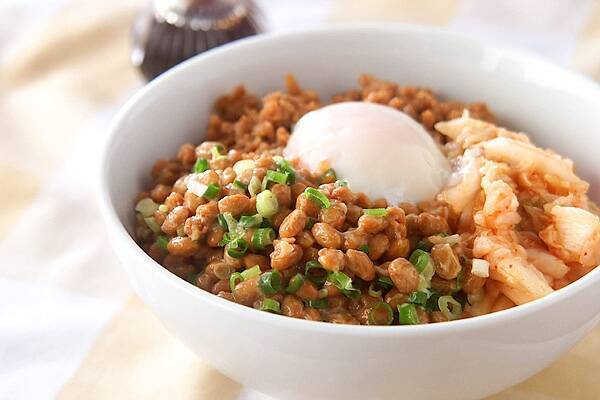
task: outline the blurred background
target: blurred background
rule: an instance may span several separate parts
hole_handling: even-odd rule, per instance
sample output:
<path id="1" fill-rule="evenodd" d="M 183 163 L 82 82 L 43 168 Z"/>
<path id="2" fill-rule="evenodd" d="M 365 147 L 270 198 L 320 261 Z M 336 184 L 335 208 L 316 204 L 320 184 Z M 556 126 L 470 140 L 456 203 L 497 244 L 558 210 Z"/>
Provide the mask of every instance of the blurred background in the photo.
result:
<path id="1" fill-rule="evenodd" d="M 0 9 L 0 205 L 0 398 L 20 399 L 65 398 L 103 398 L 265 399 L 212 370 L 172 338 L 132 293 L 114 257 L 95 203 L 98 150 L 116 111 L 146 80 L 186 55 L 212 47 L 236 37 L 259 32 L 282 31 L 320 25 L 359 22 L 385 22 L 433 25 L 507 46 L 524 48 L 600 81 L 600 0 L 257 0 L 248 15 L 238 9 L 228 21 L 241 20 L 244 28 L 227 28 L 191 45 L 164 23 L 177 25 L 187 18 L 197 17 L 200 32 L 209 20 L 222 21 L 226 12 L 221 8 L 206 15 L 202 7 L 190 11 L 186 1 L 100 0 L 1 0 Z M 554 366 L 494 399 L 596 399 L 600 390 L 596 375 L 600 367 L 600 331 L 594 332 Z"/>

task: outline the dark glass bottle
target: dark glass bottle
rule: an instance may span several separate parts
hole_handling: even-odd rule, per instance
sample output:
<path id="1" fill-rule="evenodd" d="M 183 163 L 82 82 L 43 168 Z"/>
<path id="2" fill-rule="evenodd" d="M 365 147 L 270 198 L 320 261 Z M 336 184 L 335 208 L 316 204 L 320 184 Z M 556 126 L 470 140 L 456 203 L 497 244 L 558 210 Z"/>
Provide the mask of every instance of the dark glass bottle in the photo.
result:
<path id="1" fill-rule="evenodd" d="M 234 40 L 253 35 L 260 31 L 256 6 L 252 0 L 154 0 L 148 8 L 138 17 L 133 30 L 134 45 L 131 62 L 139 68 L 147 80 L 151 80 L 171 67 L 197 54 Z"/>

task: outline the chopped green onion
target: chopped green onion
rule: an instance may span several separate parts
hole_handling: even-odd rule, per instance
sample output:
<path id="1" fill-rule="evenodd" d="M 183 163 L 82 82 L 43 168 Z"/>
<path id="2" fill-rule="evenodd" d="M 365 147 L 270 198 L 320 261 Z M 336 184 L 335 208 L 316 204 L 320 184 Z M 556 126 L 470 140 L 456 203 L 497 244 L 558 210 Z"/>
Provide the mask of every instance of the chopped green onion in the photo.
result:
<path id="1" fill-rule="evenodd" d="M 438 301 L 441 295 L 435 292 L 431 292 L 430 296 L 427 301 L 424 307 L 427 312 L 439 311 L 439 306 Z"/>
<path id="2" fill-rule="evenodd" d="M 274 183 L 282 184 L 286 184 L 288 180 L 288 176 L 287 173 L 280 172 L 271 170 L 267 170 L 266 177 L 267 181 L 276 182 Z"/>
<path id="3" fill-rule="evenodd" d="M 278 167 L 279 172 L 285 173 L 287 177 L 287 184 L 291 184 L 295 183 L 296 178 L 296 174 L 294 169 L 288 161 L 282 158 L 283 159 L 276 160 L 276 163 Z"/>
<path id="4" fill-rule="evenodd" d="M 286 289 L 286 292 L 291 293 L 293 294 L 297 292 L 304 283 L 305 280 L 303 275 L 299 273 L 298 273 L 293 277 L 291 278 Z"/>
<path id="5" fill-rule="evenodd" d="M 322 298 L 324 299 L 311 300 L 307 301 L 307 306 L 310 307 L 317 309 L 323 309 L 328 307 L 328 302 L 327 298 Z"/>
<path id="6" fill-rule="evenodd" d="M 282 289 L 282 280 L 280 272 L 276 270 L 266 272 L 262 274 L 259 280 L 259 287 L 265 295 L 269 296 L 274 294 L 278 292 Z"/>
<path id="7" fill-rule="evenodd" d="M 348 186 L 348 182 L 345 180 L 338 180 L 335 182 L 335 186 L 338 187 L 346 187 Z"/>
<path id="8" fill-rule="evenodd" d="M 262 186 L 261 182 L 259 178 L 255 176 L 252 176 L 248 185 L 248 189 L 249 193 L 252 197 L 261 192 Z"/>
<path id="9" fill-rule="evenodd" d="M 327 272 L 323 268 L 319 262 L 311 260 L 306 263 L 304 272 L 307 279 L 308 279 L 319 286 L 323 285 L 327 279 Z"/>
<path id="10" fill-rule="evenodd" d="M 458 292 L 462 289 L 464 282 L 466 278 L 465 269 L 461 267 L 461 269 L 458 274 L 456 278 L 456 284 L 454 290 L 454 292 Z"/>
<path id="11" fill-rule="evenodd" d="M 420 275 L 419 280 L 418 290 L 423 290 L 429 288 L 431 284 L 431 280 L 435 272 L 435 266 L 432 261 L 429 253 L 420 249 L 415 249 L 408 260 L 415 266 Z"/>
<path id="12" fill-rule="evenodd" d="M 334 170 L 330 168 L 326 171 L 323 174 L 320 178 L 320 183 L 325 184 L 334 182 L 338 179 Z"/>
<path id="13" fill-rule="evenodd" d="M 408 298 L 408 302 L 419 305 L 424 306 L 426 306 L 427 302 L 427 300 L 431 297 L 432 293 L 432 292 L 426 289 L 427 290 L 421 291 L 416 291 L 411 293 Z"/>
<path id="14" fill-rule="evenodd" d="M 235 290 L 236 285 L 241 282 L 244 281 L 244 278 L 241 273 L 237 272 L 231 274 L 229 280 L 230 290 L 232 294 Z"/>
<path id="15" fill-rule="evenodd" d="M 164 204 L 162 204 L 158 206 L 158 211 L 165 214 L 169 212 L 169 207 Z"/>
<path id="16" fill-rule="evenodd" d="M 382 291 L 381 289 L 377 290 L 375 290 L 375 288 L 377 285 L 377 283 L 375 282 L 371 282 L 370 286 L 369 284 L 368 292 L 369 296 L 377 298 L 380 298 L 382 295 Z"/>
<path id="17" fill-rule="evenodd" d="M 238 223 L 237 221 L 230 212 L 226 212 L 222 214 L 221 214 L 223 218 L 222 218 L 225 222 L 225 229 L 229 232 L 233 234 L 237 232 L 238 228 Z"/>
<path id="18" fill-rule="evenodd" d="M 217 219 L 218 222 L 221 227 L 226 230 L 229 230 L 229 227 L 227 221 L 224 216 L 223 214 L 218 214 Z"/>
<path id="19" fill-rule="evenodd" d="M 390 325 L 393 320 L 393 312 L 392 307 L 388 304 L 384 302 L 380 302 L 371 308 L 368 314 L 368 325 Z"/>
<path id="20" fill-rule="evenodd" d="M 326 208 L 330 207 L 331 204 L 329 199 L 322 193 L 318 190 L 314 188 L 309 187 L 307 188 L 306 188 L 304 193 L 307 198 L 315 202 L 322 208 Z"/>
<path id="21" fill-rule="evenodd" d="M 221 159 L 227 157 L 224 155 L 220 154 L 220 152 L 224 150 L 223 146 L 219 145 L 216 145 L 211 149 L 212 159 L 213 160 Z"/>
<path id="22" fill-rule="evenodd" d="M 208 161 L 204 158 L 198 158 L 195 163 L 192 169 L 192 172 L 196 173 L 200 173 L 204 172 L 209 169 L 209 165 Z"/>
<path id="23" fill-rule="evenodd" d="M 369 254 L 369 246 L 366 244 L 362 244 L 364 245 L 359 246 L 359 250 L 367 254 Z"/>
<path id="24" fill-rule="evenodd" d="M 243 183 L 238 180 L 236 180 L 233 182 L 233 186 L 238 189 L 246 191 L 244 190 L 246 190 L 248 186 L 247 185 Z"/>
<path id="25" fill-rule="evenodd" d="M 259 214 L 254 214 L 256 215 L 248 216 L 242 216 L 240 217 L 238 225 L 242 227 L 243 228 L 247 228 L 256 227 L 260 226 L 263 220 L 262 216 Z"/>
<path id="26" fill-rule="evenodd" d="M 154 217 L 146 217 L 145 216 L 144 221 L 149 228 L 155 233 L 159 233 L 161 232 L 161 228 L 159 224 L 156 221 Z"/>
<path id="27" fill-rule="evenodd" d="M 206 189 L 203 195 L 203 197 L 210 200 L 213 199 L 219 194 L 220 188 L 217 184 L 209 184 Z"/>
<path id="28" fill-rule="evenodd" d="M 429 253 L 420 249 L 416 249 L 410 256 L 409 260 L 415 267 L 419 273 L 422 273 L 430 262 L 430 257 Z"/>
<path id="29" fill-rule="evenodd" d="M 441 296 L 438 300 L 438 305 L 440 310 L 444 316 L 450 320 L 458 319 L 462 313 L 462 305 L 451 296 Z"/>
<path id="30" fill-rule="evenodd" d="M 167 251 L 167 246 L 169 241 L 168 237 L 164 236 L 165 235 L 161 235 L 157 237 L 156 242 L 156 243 L 163 251 Z"/>
<path id="31" fill-rule="evenodd" d="M 306 228 L 307 230 L 311 230 L 315 223 L 316 222 L 314 218 L 308 216 L 306 224 Z"/>
<path id="32" fill-rule="evenodd" d="M 258 228 L 254 233 L 252 237 L 252 247 L 256 250 L 260 251 L 265 249 L 267 246 L 271 245 L 276 236 L 275 231 L 271 228 Z"/>
<path id="33" fill-rule="evenodd" d="M 330 282 L 336 287 L 347 297 L 355 299 L 359 297 L 361 292 L 352 285 L 352 281 L 349 276 L 342 272 L 332 272 L 328 274 L 327 279 Z"/>
<path id="34" fill-rule="evenodd" d="M 143 217 L 149 217 L 153 215 L 154 213 L 159 207 L 151 198 L 144 198 L 139 201 L 136 205 L 135 210 L 140 213 Z"/>
<path id="35" fill-rule="evenodd" d="M 236 238 L 238 239 L 232 240 L 226 244 L 225 249 L 228 255 L 234 258 L 238 259 L 242 257 L 246 252 L 248 248 L 248 244 L 247 241 L 241 238 Z"/>
<path id="36" fill-rule="evenodd" d="M 280 303 L 277 301 L 273 299 L 266 298 L 262 300 L 260 308 L 261 311 L 264 311 L 276 313 L 280 313 Z"/>
<path id="37" fill-rule="evenodd" d="M 386 208 L 374 208 L 372 209 L 363 209 L 363 213 L 366 215 L 377 216 L 385 216 L 387 215 L 387 211 Z"/>
<path id="38" fill-rule="evenodd" d="M 419 323 L 419 319 L 416 310 L 415 305 L 406 303 L 397 306 L 399 314 L 399 323 L 402 325 L 414 325 Z"/>
<path id="39" fill-rule="evenodd" d="M 225 232 L 222 238 L 219 242 L 218 245 L 222 247 L 227 245 L 227 244 L 231 242 L 231 235 L 228 233 L 230 232 Z"/>
<path id="40" fill-rule="evenodd" d="M 269 190 L 265 190 L 257 195 L 256 202 L 256 208 L 258 212 L 261 216 L 265 218 L 269 218 L 276 214 L 279 210 L 277 198 L 274 193 Z"/>
<path id="41" fill-rule="evenodd" d="M 384 276 L 380 276 L 377 280 L 377 284 L 385 290 L 388 290 L 394 287 L 393 281 L 388 277 Z"/>
<path id="42" fill-rule="evenodd" d="M 260 268 L 257 264 L 251 268 L 247 269 L 240 273 L 244 280 L 248 280 L 253 278 L 259 276 L 261 272 Z"/>

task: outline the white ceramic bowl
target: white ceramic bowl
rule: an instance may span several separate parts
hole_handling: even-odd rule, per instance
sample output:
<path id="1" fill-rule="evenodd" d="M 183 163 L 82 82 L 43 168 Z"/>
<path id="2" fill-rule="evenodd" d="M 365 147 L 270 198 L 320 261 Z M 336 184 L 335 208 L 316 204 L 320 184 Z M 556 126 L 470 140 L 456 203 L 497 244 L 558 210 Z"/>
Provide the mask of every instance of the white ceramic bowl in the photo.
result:
<path id="1" fill-rule="evenodd" d="M 243 81 L 252 92 L 262 94 L 282 87 L 284 73 L 293 72 L 304 87 L 317 89 L 325 100 L 333 93 L 356 87 L 357 76 L 364 71 L 402 84 L 427 86 L 447 98 L 487 102 L 503 124 L 530 133 L 535 141 L 574 159 L 580 174 L 591 182 L 597 200 L 600 187 L 598 155 L 600 119 L 600 90 L 594 83 L 528 54 L 488 46 L 471 39 L 436 30 L 401 26 L 380 26 L 340 27 L 261 36 L 231 44 L 197 57 L 173 69 L 142 89 L 121 111 L 111 131 L 103 157 L 101 203 L 112 241 L 137 293 L 171 331 L 203 359 L 228 376 L 248 386 L 281 399 L 477 399 L 497 392 L 525 379 L 549 365 L 595 326 L 599 319 L 600 269 L 548 297 L 516 308 L 476 318 L 432 325 L 380 327 L 335 325 L 281 317 L 229 302 L 199 289 L 170 273 L 145 254 L 133 241 L 133 199 L 147 181 L 148 172 L 156 159 L 172 156 L 183 142 L 200 143 L 214 98 Z"/>

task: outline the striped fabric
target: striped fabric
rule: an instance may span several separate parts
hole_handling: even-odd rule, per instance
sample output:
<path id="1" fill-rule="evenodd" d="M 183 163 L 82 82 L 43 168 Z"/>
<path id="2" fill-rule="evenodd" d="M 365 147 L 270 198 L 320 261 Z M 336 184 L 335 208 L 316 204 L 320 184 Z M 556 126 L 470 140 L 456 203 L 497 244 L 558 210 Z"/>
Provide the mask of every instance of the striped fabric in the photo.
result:
<path id="1" fill-rule="evenodd" d="M 9 399 L 219 399 L 267 399 L 263 395 L 244 388 L 212 369 L 171 336 L 132 292 L 112 252 L 94 198 L 95 155 L 114 111 L 143 83 L 129 63 L 129 27 L 143 0 L 104 1 L 100 0 L 3 0 L 0 10 L 0 399 Z M 354 21 L 398 21 L 444 26 L 497 42 L 528 48 L 600 80 L 600 0 L 423 0 L 419 1 L 401 0 L 261 0 L 270 29 L 278 30 L 315 24 Z M 596 374 L 600 367 L 600 330 L 596 330 L 554 365 L 525 382 L 492 398 L 516 400 L 597 399 L 600 387 Z"/>

